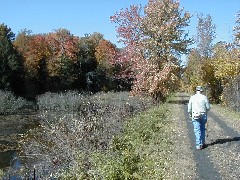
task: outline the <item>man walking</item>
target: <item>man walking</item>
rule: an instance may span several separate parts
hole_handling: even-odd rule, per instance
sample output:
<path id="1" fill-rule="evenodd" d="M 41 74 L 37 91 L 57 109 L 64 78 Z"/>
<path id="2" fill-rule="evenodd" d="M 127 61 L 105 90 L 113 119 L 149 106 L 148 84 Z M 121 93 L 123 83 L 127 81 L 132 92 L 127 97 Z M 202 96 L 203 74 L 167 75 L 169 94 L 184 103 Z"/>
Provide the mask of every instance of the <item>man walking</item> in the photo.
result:
<path id="1" fill-rule="evenodd" d="M 197 86 L 196 89 L 196 94 L 190 97 L 190 99 L 188 105 L 188 111 L 189 115 L 192 119 L 193 124 L 194 128 L 194 131 L 196 139 L 196 147 L 199 151 L 200 150 L 205 147 L 205 136 L 207 117 L 207 111 L 211 110 L 210 109 L 210 105 L 208 100 L 206 96 L 202 94 L 203 90 L 204 89 L 200 86 Z"/>

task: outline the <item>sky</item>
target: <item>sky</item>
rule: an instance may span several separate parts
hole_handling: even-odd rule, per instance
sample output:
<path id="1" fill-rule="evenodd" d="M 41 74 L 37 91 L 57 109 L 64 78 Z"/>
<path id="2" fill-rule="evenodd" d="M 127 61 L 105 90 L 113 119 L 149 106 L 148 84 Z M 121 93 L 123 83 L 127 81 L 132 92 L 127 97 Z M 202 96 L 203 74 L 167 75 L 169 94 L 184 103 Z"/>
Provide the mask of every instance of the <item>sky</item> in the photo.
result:
<path id="1" fill-rule="evenodd" d="M 4 23 L 6 25 L 16 34 L 24 29 L 31 30 L 33 34 L 48 33 L 60 28 L 64 28 L 70 31 L 74 35 L 82 37 L 86 34 L 91 34 L 94 32 L 98 32 L 104 35 L 104 38 L 119 46 L 122 46 L 118 42 L 115 24 L 110 22 L 110 16 L 114 15 L 114 13 L 133 5 L 140 4 L 143 6 L 147 5 L 148 0 L 0 0 L 0 24 Z M 210 14 L 216 27 L 216 32 L 217 36 L 214 42 L 224 41 L 228 42 L 232 40 L 232 30 L 235 25 L 237 12 L 240 11 L 240 0 L 180 0 L 180 6 L 190 13 L 192 17 L 190 25 L 187 29 L 190 37 L 196 35 L 197 15 L 201 13 L 205 16 Z"/>

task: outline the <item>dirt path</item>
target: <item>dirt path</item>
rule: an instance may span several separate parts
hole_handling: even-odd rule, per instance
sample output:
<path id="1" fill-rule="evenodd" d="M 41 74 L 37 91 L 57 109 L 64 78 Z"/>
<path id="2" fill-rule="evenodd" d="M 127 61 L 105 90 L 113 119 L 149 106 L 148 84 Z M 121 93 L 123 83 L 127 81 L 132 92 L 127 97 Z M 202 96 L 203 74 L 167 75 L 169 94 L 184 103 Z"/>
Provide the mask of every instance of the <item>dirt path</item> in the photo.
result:
<path id="1" fill-rule="evenodd" d="M 172 157 L 175 161 L 174 165 L 169 173 L 173 175 L 168 179 L 189 179 L 212 180 L 217 179 L 230 180 L 240 179 L 240 118 L 233 116 L 223 109 L 217 106 L 213 106 L 208 116 L 208 126 L 206 142 L 208 147 L 200 151 L 195 149 L 195 138 L 192 123 L 188 116 L 187 109 L 187 104 L 190 97 L 186 94 L 180 92 L 170 104 L 172 110 L 174 110 L 175 118 L 173 118 L 173 129 L 174 133 L 173 140 L 175 148 L 173 150 Z"/>

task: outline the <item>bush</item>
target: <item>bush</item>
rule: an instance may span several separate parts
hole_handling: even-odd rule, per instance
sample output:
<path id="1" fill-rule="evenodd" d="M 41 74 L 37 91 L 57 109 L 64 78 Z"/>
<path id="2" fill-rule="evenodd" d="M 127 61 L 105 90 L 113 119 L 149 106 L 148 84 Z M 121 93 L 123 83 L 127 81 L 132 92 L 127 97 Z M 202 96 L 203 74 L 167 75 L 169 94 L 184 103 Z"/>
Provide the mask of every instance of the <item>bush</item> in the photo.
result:
<path id="1" fill-rule="evenodd" d="M 240 112 L 240 76 L 239 76 L 234 79 L 230 79 L 228 83 L 225 84 L 223 91 L 223 99 L 225 104 L 232 109 L 238 112 Z"/>
<path id="2" fill-rule="evenodd" d="M 4 174 L 4 173 L 2 169 L 0 169 L 0 178 L 3 178 Z"/>
<path id="3" fill-rule="evenodd" d="M 84 95 L 74 91 L 68 91 L 64 93 L 54 93 L 48 92 L 42 95 L 39 95 L 37 98 L 37 103 L 39 110 L 43 110 L 62 111 L 77 111 L 82 103 Z"/>
<path id="4" fill-rule="evenodd" d="M 122 133 L 118 134 L 113 137 L 106 151 L 94 151 L 89 154 L 85 154 L 81 153 L 75 164 L 67 173 L 63 175 L 64 178 L 73 179 L 104 179 L 108 180 L 115 179 L 154 179 L 164 179 L 164 175 L 168 171 L 164 165 L 169 159 L 170 154 L 169 154 L 171 143 L 170 138 L 170 131 L 168 128 L 169 119 L 167 117 L 167 113 L 169 113 L 166 106 L 161 106 L 140 114 L 130 119 L 124 123 L 124 129 Z"/>
<path id="5" fill-rule="evenodd" d="M 22 108 L 26 105 L 29 103 L 24 99 L 20 97 L 16 97 L 13 93 L 8 91 L 4 91 L 0 90 L 0 114 L 11 114 L 16 113 Z"/>
<path id="6" fill-rule="evenodd" d="M 95 151 L 105 151 L 107 148 L 113 136 L 123 131 L 123 124 L 126 119 L 149 108 L 149 107 L 153 105 L 151 99 L 142 99 L 129 96 L 128 92 L 114 93 L 99 93 L 92 95 L 85 95 L 74 92 L 67 92 L 65 93 L 47 93 L 38 97 L 37 101 L 39 109 L 39 115 L 41 124 L 41 128 L 31 130 L 23 139 L 20 143 L 24 153 L 25 152 L 35 160 L 35 168 L 39 170 L 42 174 L 42 177 L 47 177 L 51 174 L 53 174 L 57 177 L 61 175 L 68 169 L 73 169 L 78 162 L 79 154 L 84 154 L 85 157 Z M 84 159 L 85 164 L 83 169 L 89 169 L 92 165 L 90 164 Z M 85 174 L 83 170 L 83 176 Z M 32 167 L 27 168 L 32 169 Z"/>

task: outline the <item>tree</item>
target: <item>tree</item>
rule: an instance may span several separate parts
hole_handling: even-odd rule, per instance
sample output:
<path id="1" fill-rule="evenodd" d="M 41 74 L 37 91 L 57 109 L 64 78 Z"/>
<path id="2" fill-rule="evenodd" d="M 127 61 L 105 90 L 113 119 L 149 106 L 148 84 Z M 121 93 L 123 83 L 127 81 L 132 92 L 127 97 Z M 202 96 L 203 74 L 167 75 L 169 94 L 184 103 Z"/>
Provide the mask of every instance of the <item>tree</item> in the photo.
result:
<path id="1" fill-rule="evenodd" d="M 114 67 L 113 63 L 116 57 L 117 51 L 117 50 L 116 46 L 109 41 L 104 39 L 103 39 L 99 41 L 99 43 L 95 48 L 95 56 L 97 63 L 97 67 L 95 71 L 95 79 L 94 77 L 95 84 L 93 83 L 95 87 L 98 91 L 107 91 L 113 88 L 114 88 L 113 82 L 114 80 L 113 75 L 114 71 Z"/>
<path id="2" fill-rule="evenodd" d="M 215 76 L 213 64 L 211 63 L 211 59 L 213 55 L 213 41 L 215 37 L 215 25 L 212 23 L 212 19 L 210 15 L 207 15 L 205 18 L 201 13 L 198 17 L 197 35 L 195 38 L 196 45 L 197 47 L 192 49 L 191 53 L 189 54 L 188 59 L 187 67 L 186 67 L 184 75 L 187 80 L 188 88 L 189 90 L 193 90 L 197 85 L 207 86 L 211 89 L 208 89 L 210 94 L 214 98 L 217 96 L 215 92 L 217 84 L 217 79 Z"/>
<path id="3" fill-rule="evenodd" d="M 113 75 L 113 67 L 112 63 L 113 63 L 116 57 L 117 51 L 116 46 L 109 41 L 105 40 L 101 40 L 98 45 L 95 49 L 95 55 L 98 65 L 98 67 L 96 68 L 101 69 L 101 70 L 106 72 L 106 75 L 111 76 Z"/>
<path id="4" fill-rule="evenodd" d="M 47 63 L 48 59 L 52 56 L 52 52 L 48 44 L 47 39 L 45 34 L 40 34 L 32 35 L 30 30 L 23 30 L 18 34 L 16 39 L 14 42 L 14 44 L 18 51 L 22 54 L 24 63 L 25 71 L 26 69 L 25 78 L 25 82 L 27 89 L 26 88 L 26 93 L 29 97 L 30 98 L 34 98 L 36 94 L 41 93 L 42 93 L 48 90 L 48 74 Z"/>
<path id="5" fill-rule="evenodd" d="M 234 30 L 235 42 L 237 46 L 240 46 L 240 11 L 239 11 L 236 16 L 236 24 L 234 28 Z"/>
<path id="6" fill-rule="evenodd" d="M 201 15 L 198 15 L 198 19 L 197 34 L 196 41 L 197 45 L 197 49 L 202 58 L 207 58 L 211 57 L 212 53 L 213 44 L 213 40 L 214 40 L 216 35 L 215 34 L 216 28 L 214 24 L 212 23 L 212 19 L 210 15 L 206 15 L 208 16 L 204 17 L 203 14 L 199 14 Z"/>
<path id="7" fill-rule="evenodd" d="M 23 85 L 23 74 L 24 70 L 21 56 L 19 54 L 15 48 L 14 47 L 12 41 L 13 41 L 15 36 L 11 30 L 11 29 L 6 26 L 8 25 L 0 24 L 0 89 L 8 90 L 13 91 L 18 94 L 19 94 L 23 93 L 21 92 Z"/>
<path id="8" fill-rule="evenodd" d="M 95 56 L 99 65 L 108 66 L 113 62 L 114 62 L 116 55 L 116 46 L 109 41 L 105 40 L 101 40 L 97 46 L 96 45 L 95 52 Z"/>
<path id="9" fill-rule="evenodd" d="M 185 53 L 187 49 L 187 45 L 191 42 L 190 39 L 186 39 L 187 34 L 183 30 L 184 27 L 188 26 L 190 15 L 186 12 L 184 13 L 180 8 L 180 3 L 173 0 L 151 0 L 145 8 L 144 15 L 142 17 L 141 6 L 131 6 L 130 8 L 120 12 L 111 17 L 112 22 L 117 23 L 117 31 L 121 41 L 126 45 L 124 56 L 122 59 L 129 62 L 130 67 L 135 79 L 132 89 L 133 94 L 146 94 L 162 99 L 171 91 L 176 89 L 176 85 L 179 71 L 179 64 L 177 57 L 180 53 Z"/>
<path id="10" fill-rule="evenodd" d="M 95 79 L 97 78 L 96 70 L 98 65 L 96 57 L 95 58 L 96 49 L 101 41 L 104 40 L 103 35 L 97 32 L 92 33 L 94 34 L 85 34 L 85 36 L 81 38 L 80 37 L 79 46 L 79 61 L 78 61 L 80 68 L 81 74 L 79 74 L 78 81 L 79 82 L 81 82 L 81 86 L 84 88 L 88 88 L 86 89 L 90 91 L 95 91 L 93 82 L 97 82 L 99 80 Z"/>
<path id="11" fill-rule="evenodd" d="M 79 39 L 71 34 L 69 30 L 63 29 L 59 29 L 54 32 L 47 35 L 47 42 L 50 49 L 53 55 L 49 61 L 48 66 L 49 71 L 52 76 L 64 74 L 66 72 L 62 72 L 67 69 L 63 66 L 65 65 L 65 61 L 71 61 L 68 63 L 73 63 L 73 64 L 77 62 L 79 49 L 78 43 Z"/>
<path id="12" fill-rule="evenodd" d="M 28 51 L 23 53 L 26 55 L 25 60 L 25 65 L 27 69 L 32 76 L 36 76 L 39 70 L 40 66 L 39 67 L 40 61 L 44 60 L 43 59 L 47 60 L 50 56 L 51 57 L 53 53 L 50 48 L 45 35 L 39 34 L 37 35 L 33 35 L 31 39 L 28 43 Z"/>
<path id="13" fill-rule="evenodd" d="M 30 30 L 24 29 L 20 31 L 17 35 L 14 41 L 13 42 L 14 46 L 23 56 L 25 58 L 27 57 L 27 53 L 28 53 L 30 46 L 29 48 L 29 44 L 33 37 L 31 34 L 33 32 Z"/>
<path id="14" fill-rule="evenodd" d="M 128 82 L 132 81 L 136 78 L 137 72 L 134 72 L 136 66 L 137 58 L 139 61 L 139 65 L 141 60 L 145 61 L 144 60 L 142 50 L 141 43 L 143 36 L 143 32 L 141 29 L 141 23 L 142 19 L 141 14 L 142 9 L 141 5 L 137 6 L 129 6 L 131 7 L 124 10 L 126 11 L 122 10 L 118 13 L 115 13 L 114 16 L 111 16 L 111 22 L 115 23 L 117 24 L 116 28 L 118 28 L 116 30 L 118 34 L 119 42 L 121 42 L 126 46 L 120 50 L 118 53 L 114 63 L 115 67 L 117 67 L 116 70 L 115 78 L 117 79 L 121 79 L 121 81 L 125 81 Z"/>
<path id="15" fill-rule="evenodd" d="M 216 45 L 214 48 L 214 55 L 211 62 L 214 67 L 215 76 L 220 79 L 224 81 L 224 80 L 229 78 L 232 77 L 234 78 L 240 74 L 240 70 L 239 57 L 238 58 L 239 53 L 239 49 L 232 46 L 226 43 L 221 42 L 221 43 L 216 44 Z"/>
<path id="16" fill-rule="evenodd" d="M 239 82 L 240 76 L 240 62 L 239 64 L 240 53 L 240 11 L 239 11 L 236 17 L 236 24 L 234 28 L 234 42 L 232 43 L 219 43 L 215 46 L 214 51 L 214 55 L 212 63 L 214 66 L 215 71 L 215 75 L 220 79 L 223 87 L 222 98 L 223 104 L 227 105 L 228 106 L 237 111 L 239 111 L 240 109 L 240 103 L 239 105 L 240 99 L 240 86 Z"/>
<path id="17" fill-rule="evenodd" d="M 190 14 L 187 12 L 184 13 L 180 6 L 179 2 L 172 0 L 156 0 L 154 1 L 149 1 L 148 5 L 145 9 L 146 16 L 143 19 L 142 29 L 146 38 L 144 38 L 144 44 L 148 51 L 148 55 L 153 59 L 158 62 L 160 61 L 164 61 L 168 62 L 181 53 L 185 53 L 188 45 L 191 41 L 185 38 L 187 34 L 182 29 L 189 25 Z"/>
<path id="18" fill-rule="evenodd" d="M 26 82 L 30 88 L 30 93 L 34 94 L 39 93 L 50 90 L 57 90 L 68 89 L 72 87 L 72 83 L 77 79 L 79 68 L 77 68 L 78 64 L 79 43 L 79 39 L 71 34 L 68 30 L 64 29 L 57 29 L 53 33 L 45 34 L 41 34 L 31 35 L 28 31 L 24 31 L 20 33 L 15 44 L 24 57 L 24 63 L 27 70 L 27 77 Z"/>
<path id="19" fill-rule="evenodd" d="M 184 72 L 183 76 L 186 84 L 189 86 L 187 87 L 188 91 L 190 91 L 194 90 L 197 85 L 201 85 L 203 81 L 203 77 L 199 75 L 202 74 L 203 74 L 200 61 L 201 57 L 201 56 L 198 51 L 194 48 L 190 51 L 190 52 L 187 57 L 187 65 Z"/>

